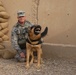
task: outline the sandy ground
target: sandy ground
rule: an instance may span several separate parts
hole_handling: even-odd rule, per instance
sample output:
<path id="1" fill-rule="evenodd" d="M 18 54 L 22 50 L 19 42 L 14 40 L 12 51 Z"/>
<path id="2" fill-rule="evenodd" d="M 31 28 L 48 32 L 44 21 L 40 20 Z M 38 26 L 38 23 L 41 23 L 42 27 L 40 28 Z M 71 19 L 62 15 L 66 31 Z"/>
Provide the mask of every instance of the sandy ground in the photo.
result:
<path id="1" fill-rule="evenodd" d="M 76 75 L 76 61 L 72 61 L 59 58 L 60 59 L 43 59 L 43 62 L 40 69 L 38 69 L 36 68 L 36 64 L 31 65 L 30 69 L 27 70 L 25 67 L 25 63 L 24 62 L 22 63 L 16 62 L 16 60 L 14 59 L 10 59 L 8 60 L 0 58 L 0 75 Z"/>

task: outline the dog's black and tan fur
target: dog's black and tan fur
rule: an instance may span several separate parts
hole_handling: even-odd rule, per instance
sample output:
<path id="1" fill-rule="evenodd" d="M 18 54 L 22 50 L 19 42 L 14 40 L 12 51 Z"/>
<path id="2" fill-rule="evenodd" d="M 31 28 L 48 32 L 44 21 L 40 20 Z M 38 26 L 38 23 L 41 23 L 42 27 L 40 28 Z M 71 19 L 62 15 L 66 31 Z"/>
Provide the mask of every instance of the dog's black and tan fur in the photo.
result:
<path id="1" fill-rule="evenodd" d="M 27 57 L 26 55 L 27 58 L 26 63 L 26 67 L 29 68 L 30 64 L 32 64 L 34 60 L 34 58 L 33 51 L 37 51 L 37 67 L 40 67 L 41 60 L 42 50 L 41 45 L 42 47 L 42 42 L 41 38 L 42 38 L 47 34 L 48 30 L 47 26 L 44 31 L 44 32 L 41 33 L 41 26 L 39 25 L 34 25 L 28 29 L 28 37 L 26 41 L 26 51 Z M 32 58 L 30 62 L 29 61 L 29 57 L 32 56 Z"/>

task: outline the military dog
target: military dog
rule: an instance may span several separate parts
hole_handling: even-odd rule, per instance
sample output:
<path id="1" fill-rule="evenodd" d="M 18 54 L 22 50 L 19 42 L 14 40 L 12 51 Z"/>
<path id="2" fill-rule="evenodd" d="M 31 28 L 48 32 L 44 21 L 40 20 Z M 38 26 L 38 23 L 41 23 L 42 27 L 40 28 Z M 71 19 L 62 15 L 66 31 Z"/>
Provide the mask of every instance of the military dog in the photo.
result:
<path id="1" fill-rule="evenodd" d="M 33 26 L 28 28 L 28 37 L 26 41 L 26 60 L 27 58 L 26 63 L 26 68 L 29 68 L 30 66 L 30 64 L 32 64 L 34 60 L 34 57 L 33 52 L 36 51 L 37 51 L 37 66 L 39 69 L 41 61 L 42 49 L 42 40 L 41 39 L 46 35 L 48 31 L 48 27 L 46 27 L 44 31 L 41 33 L 41 26 L 39 25 L 33 25 Z M 29 61 L 30 56 L 32 56 L 32 58 L 30 62 Z"/>

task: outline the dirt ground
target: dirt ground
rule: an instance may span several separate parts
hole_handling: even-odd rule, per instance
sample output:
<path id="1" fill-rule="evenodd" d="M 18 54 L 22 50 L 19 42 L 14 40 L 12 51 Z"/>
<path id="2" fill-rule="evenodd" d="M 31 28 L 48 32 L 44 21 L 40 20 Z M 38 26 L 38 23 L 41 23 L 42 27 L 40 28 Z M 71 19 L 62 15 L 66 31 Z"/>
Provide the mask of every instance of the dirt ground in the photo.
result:
<path id="1" fill-rule="evenodd" d="M 16 60 L 14 59 L 8 59 L 10 60 L 0 58 L 0 75 L 76 75 L 76 61 L 73 61 L 59 58 L 57 59 L 43 59 L 43 63 L 41 64 L 41 68 L 39 69 L 36 68 L 36 64 L 31 65 L 29 69 L 27 70 L 25 67 L 25 63 L 24 62 L 22 63 L 16 62 Z"/>

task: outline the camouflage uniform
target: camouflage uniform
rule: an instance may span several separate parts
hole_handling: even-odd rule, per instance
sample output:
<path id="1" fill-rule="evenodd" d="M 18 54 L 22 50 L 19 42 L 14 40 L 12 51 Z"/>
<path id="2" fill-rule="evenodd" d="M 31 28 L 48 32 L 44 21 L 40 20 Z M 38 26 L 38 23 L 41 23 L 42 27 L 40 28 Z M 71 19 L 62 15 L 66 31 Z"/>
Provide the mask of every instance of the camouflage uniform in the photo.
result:
<path id="1" fill-rule="evenodd" d="M 25 49 L 26 49 L 26 47 L 24 43 L 24 47 L 21 47 L 21 45 L 18 44 L 18 40 L 20 38 L 21 41 L 24 38 L 26 39 L 27 38 L 27 35 L 28 34 L 27 31 L 28 31 L 28 27 L 33 25 L 28 21 L 25 22 L 25 24 L 22 27 L 18 21 L 16 24 L 13 28 L 11 33 L 11 42 L 12 42 L 12 45 L 15 50 L 17 51 L 17 53 L 15 57 L 18 61 L 25 61 L 25 58 L 21 58 L 20 55 L 21 52 L 24 52 L 25 55 Z M 23 45 L 22 46 L 23 46 Z"/>

